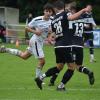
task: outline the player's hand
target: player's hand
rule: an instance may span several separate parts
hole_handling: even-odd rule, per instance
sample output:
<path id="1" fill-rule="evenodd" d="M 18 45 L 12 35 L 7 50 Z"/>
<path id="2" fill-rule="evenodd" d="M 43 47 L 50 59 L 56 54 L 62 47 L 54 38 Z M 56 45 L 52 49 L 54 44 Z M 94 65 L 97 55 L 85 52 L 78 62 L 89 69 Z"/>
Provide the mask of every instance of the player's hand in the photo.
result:
<path id="1" fill-rule="evenodd" d="M 36 28 L 35 33 L 36 35 L 40 36 L 43 32 L 43 30 Z"/>
<path id="2" fill-rule="evenodd" d="M 85 12 L 90 12 L 92 10 L 88 7 L 87 7 L 82 10 Z"/>
<path id="3" fill-rule="evenodd" d="M 52 30 L 50 26 L 48 29 L 48 33 L 52 33 Z"/>

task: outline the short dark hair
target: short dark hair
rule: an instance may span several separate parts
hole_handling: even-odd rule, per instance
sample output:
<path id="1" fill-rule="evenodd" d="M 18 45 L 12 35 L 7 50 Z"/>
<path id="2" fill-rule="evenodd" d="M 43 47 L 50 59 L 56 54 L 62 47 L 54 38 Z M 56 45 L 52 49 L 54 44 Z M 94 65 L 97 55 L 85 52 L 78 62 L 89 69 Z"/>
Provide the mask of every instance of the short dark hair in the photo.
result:
<path id="1" fill-rule="evenodd" d="M 47 9 L 48 10 L 53 10 L 53 5 L 49 3 L 46 3 L 43 8 L 43 10 Z"/>
<path id="2" fill-rule="evenodd" d="M 55 13 L 54 8 L 54 6 L 50 3 L 46 3 L 43 8 L 43 10 L 52 10 L 53 13 Z"/>
<path id="3" fill-rule="evenodd" d="M 54 4 L 55 8 L 57 8 L 59 10 L 64 9 L 64 2 L 60 0 L 57 0 Z"/>

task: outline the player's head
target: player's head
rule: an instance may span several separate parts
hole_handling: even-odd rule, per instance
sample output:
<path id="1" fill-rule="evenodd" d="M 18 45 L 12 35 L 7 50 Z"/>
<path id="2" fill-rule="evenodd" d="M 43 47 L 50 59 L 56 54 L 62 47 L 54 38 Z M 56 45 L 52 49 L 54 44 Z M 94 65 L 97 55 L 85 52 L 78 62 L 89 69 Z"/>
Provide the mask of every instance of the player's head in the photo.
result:
<path id="1" fill-rule="evenodd" d="M 68 1 L 70 2 L 65 2 L 65 10 L 68 11 L 75 10 L 76 8 L 75 9 L 76 5 L 76 2 L 74 2 Z"/>
<path id="2" fill-rule="evenodd" d="M 45 4 L 43 9 L 44 13 L 44 16 L 48 17 L 52 16 L 55 12 L 54 11 L 53 5 L 49 3 L 48 3 L 46 4 Z"/>
<path id="3" fill-rule="evenodd" d="M 64 2 L 60 0 L 57 0 L 54 4 L 55 9 L 60 10 L 64 9 Z"/>
<path id="4" fill-rule="evenodd" d="M 32 17 L 32 13 L 30 13 L 29 12 L 28 17 Z"/>
<path id="5" fill-rule="evenodd" d="M 78 10 L 76 6 L 71 6 L 70 8 L 70 12 L 73 14 L 77 12 Z"/>
<path id="6" fill-rule="evenodd" d="M 92 5 L 90 4 L 86 5 L 86 6 L 90 11 L 91 13 L 92 9 Z"/>

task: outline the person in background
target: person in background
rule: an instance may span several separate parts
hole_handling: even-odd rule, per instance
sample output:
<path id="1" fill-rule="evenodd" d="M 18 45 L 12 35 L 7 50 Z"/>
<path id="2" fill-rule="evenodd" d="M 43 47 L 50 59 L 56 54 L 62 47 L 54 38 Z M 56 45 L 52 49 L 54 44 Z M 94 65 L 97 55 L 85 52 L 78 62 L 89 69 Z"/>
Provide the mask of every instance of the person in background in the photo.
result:
<path id="1" fill-rule="evenodd" d="M 5 43 L 6 41 L 6 36 L 5 38 L 6 30 L 4 26 L 0 24 L 0 36 L 1 42 Z"/>
<path id="2" fill-rule="evenodd" d="M 25 29 L 25 38 L 27 43 L 31 37 L 32 37 L 33 33 L 29 32 Z M 29 13 L 27 18 L 26 19 L 26 26 L 30 23 L 28 22 L 32 22 L 30 21 L 34 18 L 33 17 L 32 13 Z"/>
<path id="3" fill-rule="evenodd" d="M 86 20 L 85 25 L 85 30 L 83 35 L 84 39 L 84 42 L 87 42 L 88 41 L 89 46 L 90 60 L 91 64 L 92 62 L 96 62 L 96 61 L 94 57 L 94 45 L 93 41 L 94 37 L 93 32 L 93 28 L 97 27 L 96 26 L 96 24 L 93 18 L 92 13 L 92 5 L 89 4 L 85 7 L 89 7 L 91 9 L 90 12 L 85 12 L 87 13 L 83 14 L 84 19 Z"/>

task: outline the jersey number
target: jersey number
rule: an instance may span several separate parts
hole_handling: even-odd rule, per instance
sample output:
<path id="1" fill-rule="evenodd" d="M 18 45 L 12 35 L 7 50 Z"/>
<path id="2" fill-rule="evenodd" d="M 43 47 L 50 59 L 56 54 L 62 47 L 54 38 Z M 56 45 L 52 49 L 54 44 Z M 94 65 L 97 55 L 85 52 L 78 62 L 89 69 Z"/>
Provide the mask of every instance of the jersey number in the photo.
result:
<path id="1" fill-rule="evenodd" d="M 54 28 L 56 29 L 56 37 L 60 37 L 63 36 L 62 31 L 61 21 L 58 22 L 54 24 Z"/>
<path id="2" fill-rule="evenodd" d="M 76 23 L 74 24 L 76 28 L 75 32 L 75 36 L 83 37 L 82 36 L 84 28 L 84 24 L 82 23 Z"/>

